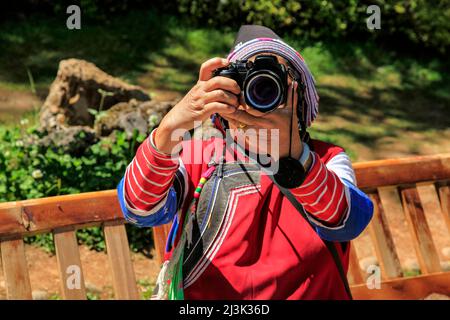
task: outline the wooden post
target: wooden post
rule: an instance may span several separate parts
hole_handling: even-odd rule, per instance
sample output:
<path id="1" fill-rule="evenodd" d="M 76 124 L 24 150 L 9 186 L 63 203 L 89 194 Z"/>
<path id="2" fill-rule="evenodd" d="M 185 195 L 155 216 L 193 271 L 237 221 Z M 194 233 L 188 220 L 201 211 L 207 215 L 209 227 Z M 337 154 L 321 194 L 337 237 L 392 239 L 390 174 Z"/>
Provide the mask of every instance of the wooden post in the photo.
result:
<path id="1" fill-rule="evenodd" d="M 86 300 L 86 293 L 84 279 L 78 245 L 74 228 L 69 228 L 67 229 L 58 229 L 53 232 L 60 280 L 61 291 L 64 299 L 69 300 Z"/>
<path id="2" fill-rule="evenodd" d="M 443 215 L 444 220 L 446 223 L 449 234 L 450 232 L 450 188 L 447 184 L 446 186 L 441 186 L 439 189 L 439 195 L 441 207 L 441 211 Z"/>
<path id="3" fill-rule="evenodd" d="M 133 265 L 131 259 L 129 245 L 125 229 L 123 222 L 118 221 L 106 222 L 104 228 L 105 239 L 109 261 L 112 273 L 114 290 L 116 299 L 136 300 L 139 299 L 135 275 Z"/>
<path id="4" fill-rule="evenodd" d="M 361 284 L 365 282 L 365 279 L 362 274 L 360 269 L 359 262 L 356 251 L 356 249 L 353 245 L 350 247 L 349 268 L 348 275 L 349 283 L 353 285 L 354 284 Z"/>
<path id="5" fill-rule="evenodd" d="M 430 230 L 427 223 L 422 205 L 421 205 L 419 196 L 417 192 L 416 188 L 408 188 L 401 191 L 405 214 L 413 237 L 414 245 L 418 258 L 422 273 L 427 274 L 425 273 L 441 272 L 439 257 L 432 238 Z"/>
<path id="6" fill-rule="evenodd" d="M 8 299 L 17 300 L 21 300 L 32 299 L 31 287 L 30 282 L 23 241 L 22 239 L 15 239 L 11 240 L 5 240 L 0 243 L 1 254 L 2 258 L 3 271 L 5 278 L 6 290 Z"/>
<path id="7" fill-rule="evenodd" d="M 372 199 L 374 206 L 374 214 L 371 222 L 369 225 L 369 229 L 373 243 L 374 243 L 376 254 L 380 263 L 382 274 L 387 278 L 395 278 L 403 276 L 401 267 L 394 243 L 384 212 L 380 199 L 379 194 L 371 194 L 370 197 Z"/>
<path id="8" fill-rule="evenodd" d="M 166 224 L 168 225 L 165 225 L 153 227 L 153 235 L 155 248 L 156 256 L 157 260 L 159 264 L 162 264 L 164 259 L 165 246 L 166 242 L 170 229 L 170 225 Z"/>

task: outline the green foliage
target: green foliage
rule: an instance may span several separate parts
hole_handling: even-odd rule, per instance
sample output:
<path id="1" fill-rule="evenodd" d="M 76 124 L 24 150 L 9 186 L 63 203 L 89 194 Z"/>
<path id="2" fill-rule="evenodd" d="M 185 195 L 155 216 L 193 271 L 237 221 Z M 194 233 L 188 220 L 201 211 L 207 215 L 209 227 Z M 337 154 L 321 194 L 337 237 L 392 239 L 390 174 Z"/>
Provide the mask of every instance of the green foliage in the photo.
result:
<path id="1" fill-rule="evenodd" d="M 272 28 L 283 37 L 287 36 L 307 44 L 332 41 L 372 43 L 417 56 L 433 56 L 436 52 L 445 57 L 450 47 L 450 2 L 446 0 L 343 0 L 339 1 L 283 0 L 256 0 L 252 1 L 234 0 L 189 0 L 165 1 L 123 0 L 119 1 L 103 0 L 83 0 L 80 4 L 83 19 L 81 30 L 68 31 L 64 22 L 66 15 L 65 10 L 72 2 L 68 0 L 59 2 L 22 0 L 26 19 L 18 20 L 6 15 L 1 23 L 0 42 L 0 80 L 24 82 L 27 77 L 27 68 L 36 75 L 36 81 L 50 81 L 60 60 L 69 57 L 79 57 L 89 60 L 111 73 L 133 78 L 143 65 L 154 62 L 147 53 L 160 51 L 179 40 L 171 36 L 179 34 L 194 37 L 184 41 L 195 45 L 195 34 L 186 32 L 184 26 L 214 29 L 220 34 L 233 34 L 241 24 L 262 24 Z M 367 6 L 376 4 L 381 9 L 381 30 L 368 30 L 366 23 L 368 17 Z M 206 43 L 198 41 L 197 45 L 213 48 L 223 43 L 220 37 Z"/>
<path id="2" fill-rule="evenodd" d="M 134 153 L 131 149 L 133 142 L 127 139 L 125 133 L 116 131 L 115 138 L 104 138 L 86 149 L 84 154 L 76 156 L 65 153 L 63 149 L 56 146 L 45 148 L 33 142 L 32 138 L 38 138 L 39 133 L 32 130 L 28 136 L 22 127 L 8 129 L 0 128 L 0 149 L 5 150 L 0 156 L 0 179 L 1 183 L 0 192 L 0 201 L 10 201 L 66 194 L 109 189 L 115 187 Z M 144 137 L 140 136 L 139 142 L 143 141 Z"/>
<path id="3" fill-rule="evenodd" d="M 406 269 L 404 270 L 403 271 L 403 276 L 406 277 L 413 277 L 421 275 L 421 271 L 419 270 L 414 270 Z"/>
<path id="4" fill-rule="evenodd" d="M 93 293 L 88 291 L 86 294 L 87 301 L 88 300 L 100 300 L 101 296 L 95 293 Z"/>
<path id="5" fill-rule="evenodd" d="M 40 134 L 34 127 L 28 128 L 22 126 L 9 128 L 0 127 L 0 191 L 0 202 L 12 201 L 52 196 L 110 189 L 114 189 L 123 175 L 126 167 L 133 157 L 136 149 L 145 137 L 140 135 L 135 135 L 128 140 L 124 132 L 117 131 L 110 137 L 102 139 L 85 150 L 83 154 L 75 155 L 67 154 L 58 146 L 43 147 L 36 143 Z M 151 230 L 138 228 L 133 226 L 126 226 L 133 251 L 141 251 L 148 255 L 151 244 Z M 100 252 L 105 249 L 104 237 L 101 228 L 95 227 L 77 231 L 78 241 Z M 47 252 L 54 252 L 55 248 L 51 234 L 43 234 L 27 238 L 26 241 L 44 247 Z"/>
<path id="6" fill-rule="evenodd" d="M 421 0 L 361 0 L 329 1 L 263 0 L 248 1 L 236 0 L 218 1 L 202 0 L 178 0 L 179 6 L 179 12 L 187 16 L 196 23 L 202 25 L 207 24 L 215 27 L 230 26 L 236 28 L 243 23 L 252 24 L 261 24 L 272 28 L 282 35 L 289 34 L 309 41 L 357 38 L 365 41 L 370 40 L 376 40 L 381 43 L 389 42 L 398 49 L 402 49 L 404 44 L 430 48 L 442 54 L 447 53 L 450 46 L 450 6 L 448 1 L 444 0 L 431 1 Z M 379 5 L 381 13 L 381 30 L 367 30 L 366 19 L 370 15 L 366 13 L 368 5 Z"/>
<path id="7" fill-rule="evenodd" d="M 57 293 L 55 293 L 51 295 L 48 300 L 62 300 L 62 297 Z"/>
<path id="8" fill-rule="evenodd" d="M 36 84 L 46 82 L 42 89 L 46 89 L 54 77 L 60 60 L 74 57 L 87 60 L 113 75 L 119 75 L 126 80 L 133 78 L 135 74 L 148 60 L 147 53 L 156 51 L 165 46 L 166 36 L 169 32 L 168 28 L 176 28 L 171 18 L 166 15 L 161 15 L 153 11 L 134 11 L 119 17 L 112 16 L 108 23 L 82 20 L 82 30 L 72 31 L 68 30 L 65 24 L 66 13 L 56 16 L 45 16 L 34 14 L 25 20 L 6 19 L 0 22 L 0 80 L 15 83 L 28 83 L 27 68 L 31 71 Z"/>

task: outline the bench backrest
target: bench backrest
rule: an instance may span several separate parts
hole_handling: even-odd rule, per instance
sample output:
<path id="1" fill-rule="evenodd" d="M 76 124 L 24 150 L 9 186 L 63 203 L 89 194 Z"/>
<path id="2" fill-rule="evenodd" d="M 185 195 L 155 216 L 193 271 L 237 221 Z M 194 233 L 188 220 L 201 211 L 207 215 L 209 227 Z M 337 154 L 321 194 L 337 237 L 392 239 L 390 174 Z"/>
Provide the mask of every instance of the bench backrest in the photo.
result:
<path id="1" fill-rule="evenodd" d="M 8 299 L 31 299 L 31 288 L 24 248 L 23 237 L 40 233 L 53 233 L 63 299 L 86 299 L 86 293 L 75 231 L 80 228 L 99 226 L 103 228 L 116 299 L 139 299 L 138 291 L 125 228 L 115 190 L 104 191 L 4 203 L 0 203 L 0 252 Z M 432 283 L 434 291 L 450 290 L 450 273 L 441 273 L 440 261 L 426 218 L 427 210 L 439 210 L 450 233 L 450 154 L 443 155 L 358 163 L 354 165 L 359 187 L 369 194 L 375 205 L 374 217 L 368 228 L 385 283 L 389 283 L 389 279 L 397 279 L 403 276 L 394 241 L 386 216 L 404 213 L 409 226 L 418 260 L 423 274 L 432 274 L 433 278 L 427 278 L 428 283 Z M 360 271 L 356 250 L 351 250 L 349 278 L 357 297 L 365 298 L 378 297 L 399 297 L 394 289 L 398 282 L 393 282 L 386 292 L 380 291 L 375 294 L 366 290 L 366 275 Z M 154 228 L 153 232 L 158 259 L 161 261 L 169 225 Z M 79 288 L 69 285 L 74 266 L 79 268 L 81 283 Z M 430 290 L 423 282 L 413 285 L 414 296 L 419 296 Z M 408 290 L 402 287 L 400 298 Z"/>
<path id="2" fill-rule="evenodd" d="M 441 261 L 433 239 L 433 233 L 429 226 L 432 219 L 439 217 L 445 225 L 444 232 L 448 239 L 450 231 L 450 154 L 444 154 L 433 156 L 427 156 L 356 163 L 354 166 L 357 178 L 358 186 L 369 195 L 374 204 L 374 216 L 367 229 L 375 253 L 380 266 L 383 290 L 367 290 L 366 279 L 370 274 L 361 271 L 356 251 L 352 249 L 350 257 L 349 279 L 351 283 L 360 285 L 353 288 L 361 298 L 415 298 L 424 297 L 431 293 L 438 293 L 450 294 L 450 273 L 442 274 Z M 398 255 L 399 248 L 396 247 L 395 236 L 401 236 L 410 240 L 414 249 L 421 275 L 412 282 L 407 282 Z M 389 220 L 406 221 L 408 235 L 393 235 Z M 360 240 L 356 238 L 355 243 Z"/>
<path id="3" fill-rule="evenodd" d="M 0 246 L 3 269 L 8 299 L 31 299 L 31 289 L 24 249 L 23 236 L 41 233 L 52 232 L 55 244 L 61 291 L 63 299 L 86 299 L 86 293 L 75 229 L 93 226 L 102 226 L 104 233 L 107 253 L 113 280 L 115 299 L 139 299 L 138 292 L 125 228 L 115 189 L 107 191 L 95 192 L 5 203 L 0 204 Z M 79 288 L 73 286 L 71 276 L 78 271 L 81 279 Z"/>

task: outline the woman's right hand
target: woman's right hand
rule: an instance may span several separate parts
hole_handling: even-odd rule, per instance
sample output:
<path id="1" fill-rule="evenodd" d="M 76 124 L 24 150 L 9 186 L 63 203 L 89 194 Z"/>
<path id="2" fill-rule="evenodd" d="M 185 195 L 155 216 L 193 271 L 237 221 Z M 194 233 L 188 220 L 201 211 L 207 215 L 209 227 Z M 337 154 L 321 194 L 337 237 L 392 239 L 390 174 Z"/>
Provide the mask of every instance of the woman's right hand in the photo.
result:
<path id="1" fill-rule="evenodd" d="M 174 140 L 171 133 L 180 129 L 184 131 L 193 129 L 195 122 L 207 120 L 213 113 L 226 114 L 233 113 L 237 108 L 239 104 L 239 100 L 240 88 L 235 80 L 221 76 L 213 77 L 213 71 L 218 68 L 225 67 L 230 63 L 227 59 L 219 58 L 212 58 L 201 65 L 198 82 L 183 98 L 183 99 L 172 108 L 161 121 L 155 133 L 155 147 L 162 152 L 169 154 L 174 153 L 175 148 L 183 137 L 177 134 Z"/>

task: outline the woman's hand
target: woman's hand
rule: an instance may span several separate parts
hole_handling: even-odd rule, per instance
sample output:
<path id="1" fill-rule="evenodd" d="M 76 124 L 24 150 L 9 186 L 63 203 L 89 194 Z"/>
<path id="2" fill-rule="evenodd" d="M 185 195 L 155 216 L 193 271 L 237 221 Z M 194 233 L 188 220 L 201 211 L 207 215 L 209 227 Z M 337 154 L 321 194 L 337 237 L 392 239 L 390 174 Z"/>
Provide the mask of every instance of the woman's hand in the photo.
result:
<path id="1" fill-rule="evenodd" d="M 157 149 L 165 153 L 171 154 L 175 153 L 174 150 L 182 138 L 182 135 L 176 133 L 176 137 L 172 137 L 173 132 L 180 129 L 184 132 L 193 129 L 196 121 L 203 121 L 207 119 L 214 113 L 219 113 L 222 115 L 231 114 L 235 111 L 239 104 L 238 99 L 240 92 L 240 88 L 236 82 L 229 78 L 219 76 L 211 77 L 215 69 L 227 66 L 230 62 L 226 59 L 220 58 L 213 58 L 203 63 L 200 69 L 198 82 L 184 97 L 179 103 L 174 106 L 162 120 L 155 134 L 155 144 Z"/>
<path id="2" fill-rule="evenodd" d="M 303 148 L 298 130 L 297 105 L 298 98 L 297 89 L 298 83 L 294 81 L 289 86 L 287 99 L 285 104 L 281 105 L 276 109 L 269 113 L 262 113 L 242 103 L 240 109 L 230 114 L 221 114 L 222 117 L 229 121 L 230 127 L 238 129 L 236 134 L 243 133 L 247 139 L 248 147 L 252 148 L 260 153 L 270 154 L 276 160 L 285 157 L 290 156 L 298 160 L 302 154 Z M 260 129 L 267 129 L 267 138 L 262 140 Z M 278 154 L 275 154 L 272 144 L 273 140 L 279 147 Z M 290 130 L 290 121 L 292 121 L 292 134 L 289 138 Z M 256 134 L 258 139 L 251 139 L 252 134 Z M 257 141 L 258 145 L 253 147 L 251 144 Z M 289 154 L 289 145 L 291 142 L 291 154 Z M 272 130 L 277 128 L 279 131 Z"/>

